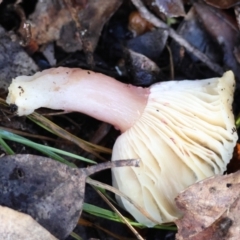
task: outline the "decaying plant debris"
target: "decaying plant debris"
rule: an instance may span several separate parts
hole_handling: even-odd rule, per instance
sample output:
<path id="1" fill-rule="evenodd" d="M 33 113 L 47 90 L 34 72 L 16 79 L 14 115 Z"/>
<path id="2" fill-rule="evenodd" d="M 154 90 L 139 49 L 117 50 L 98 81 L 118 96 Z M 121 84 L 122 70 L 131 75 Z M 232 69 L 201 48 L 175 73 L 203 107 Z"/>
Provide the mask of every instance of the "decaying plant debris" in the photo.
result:
<path id="1" fill-rule="evenodd" d="M 41 125 L 41 118 L 19 118 L 15 116 L 16 107 L 9 109 L 4 103 L 7 88 L 12 79 L 20 75 L 31 75 L 40 70 L 48 68 L 61 66 L 87 69 L 102 73 L 115 78 L 122 82 L 139 86 L 147 87 L 156 82 L 177 79 L 204 79 L 221 76 L 226 70 L 233 70 L 236 80 L 236 88 L 233 105 L 233 110 L 236 118 L 240 111 L 240 94 L 239 90 L 240 70 L 239 36 L 240 16 L 237 1 L 231 0 L 221 1 L 209 0 L 189 2 L 178 0 L 171 1 L 167 0 L 98 1 L 86 0 L 73 1 L 69 0 L 34 1 L 28 0 L 12 1 L 2 0 L 0 4 L 0 67 L 1 109 L 0 114 L 2 130 L 23 134 L 27 137 L 35 136 L 35 141 L 44 145 L 57 147 L 84 157 L 90 158 L 98 162 L 110 159 L 110 150 L 119 132 L 104 123 L 100 122 L 81 114 L 72 113 L 63 115 L 41 108 L 38 113 L 46 115 L 48 131 L 58 131 L 58 138 L 28 120 L 31 119 Z M 204 238 L 221 239 L 226 239 L 230 236 L 238 240 L 238 192 L 237 187 L 234 195 L 229 194 L 228 204 L 229 214 L 222 208 L 218 216 L 207 210 L 202 212 L 201 218 L 196 219 L 196 212 L 201 212 L 198 207 L 190 204 L 191 210 L 185 207 L 180 202 L 184 193 L 180 194 L 177 201 L 185 215 L 183 219 L 176 221 L 179 231 L 177 238 L 182 239 L 200 239 Z M 111 235 L 110 239 L 124 239 L 133 235 L 121 224 L 117 225 L 112 221 L 105 220 L 83 212 L 81 222 L 85 227 L 78 226 L 75 230 L 84 239 L 96 238 L 103 239 Z M 238 175 L 230 175 L 225 177 L 221 176 L 202 182 L 192 186 L 185 191 L 198 191 L 201 183 L 203 193 L 210 191 L 217 199 L 210 199 L 206 209 L 213 205 L 221 208 L 221 204 L 216 200 L 227 195 L 231 188 L 228 181 L 236 180 Z M 150 229 L 142 231 L 136 228 L 140 232 L 134 236 L 139 239 L 174 239 L 175 231 L 167 232 L 166 230 Z M 6 146 L 7 143 L 16 153 L 40 154 L 36 151 L 19 143 L 1 142 L 2 146 L 1 154 L 11 153 Z M 108 208 L 95 191 L 87 187 L 85 199 L 96 206 Z M 111 183 L 110 170 L 93 176 L 102 182 Z M 235 173 L 239 168 L 239 158 L 235 155 L 227 170 Z M 87 221 L 101 229 L 96 231 L 91 228 L 86 227 Z M 191 233 L 186 232 L 186 224 L 191 221 Z M 73 162 L 80 167 L 88 167 L 83 163 Z M 78 142 L 80 138 L 90 142 L 84 147 L 84 141 Z M 211 221 L 206 222 L 207 214 L 211 214 Z M 92 146 L 91 143 L 98 143 L 101 147 Z M 216 181 L 222 182 L 222 186 L 216 186 Z M 126 212 L 122 211 L 123 215 L 132 218 Z M 199 225 L 204 226 L 203 230 L 199 231 Z M 235 187 L 239 184 L 230 182 Z M 75 239 L 68 236 L 69 240 Z"/>
<path id="2" fill-rule="evenodd" d="M 65 239 L 72 231 L 76 225 L 82 211 L 82 207 L 84 199 L 86 178 L 93 173 L 112 167 L 131 166 L 139 166 L 139 161 L 135 160 L 104 163 L 83 169 L 72 168 L 47 158 L 30 155 L 15 155 L 13 156 L 6 156 L 1 158 L 0 181 L 1 197 L 0 204 L 28 214 L 55 236 L 59 239 Z"/>
<path id="3" fill-rule="evenodd" d="M 183 218 L 176 221 L 179 231 L 176 239 L 181 240 L 187 239 L 196 240 L 205 239 L 205 238 L 214 240 L 221 239 L 225 240 L 230 239 L 237 240 L 240 236 L 240 231 L 239 224 L 240 220 L 239 216 L 240 198 L 239 194 L 240 178 L 240 170 L 238 172 L 224 176 L 216 176 L 200 182 L 191 186 L 179 195 L 176 200 L 178 206 L 185 214 Z"/>

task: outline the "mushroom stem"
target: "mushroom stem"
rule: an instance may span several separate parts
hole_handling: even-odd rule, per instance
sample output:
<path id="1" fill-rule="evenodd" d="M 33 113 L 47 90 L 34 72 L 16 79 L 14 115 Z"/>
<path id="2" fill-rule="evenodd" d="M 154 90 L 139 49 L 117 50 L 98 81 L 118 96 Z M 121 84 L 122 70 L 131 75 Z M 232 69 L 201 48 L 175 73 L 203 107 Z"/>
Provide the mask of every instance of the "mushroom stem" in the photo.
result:
<path id="1" fill-rule="evenodd" d="M 15 78 L 12 84 L 9 88 L 9 95 L 7 99 L 7 103 L 15 103 L 18 107 L 18 115 L 24 115 L 32 113 L 36 108 L 43 107 L 54 109 L 61 109 L 67 111 L 77 111 L 88 115 L 102 121 L 107 122 L 113 125 L 122 132 L 124 132 L 132 126 L 141 115 L 146 105 L 149 93 L 149 89 L 147 88 L 136 87 L 131 85 L 124 84 L 112 78 L 99 73 L 92 72 L 92 71 L 73 68 L 73 69 L 61 67 L 57 68 L 49 69 L 29 77 L 23 76 Z"/>

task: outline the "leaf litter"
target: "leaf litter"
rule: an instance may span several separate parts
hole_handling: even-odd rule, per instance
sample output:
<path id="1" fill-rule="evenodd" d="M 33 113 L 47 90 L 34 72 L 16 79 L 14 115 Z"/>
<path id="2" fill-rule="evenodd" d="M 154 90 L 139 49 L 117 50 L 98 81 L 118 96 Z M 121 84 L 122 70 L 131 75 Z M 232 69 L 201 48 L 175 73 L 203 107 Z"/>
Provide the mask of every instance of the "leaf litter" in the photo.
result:
<path id="1" fill-rule="evenodd" d="M 178 232 L 176 238 L 178 240 L 186 239 L 193 240 L 207 239 L 216 240 L 220 239 L 225 240 L 226 239 L 236 240 L 240 238 L 240 220 L 239 216 L 240 206 L 240 170 L 238 172 L 223 176 L 215 176 L 194 184 L 178 195 L 176 199 L 177 206 L 184 212 L 183 218 L 178 220 L 175 222 L 178 227 Z"/>
<path id="2" fill-rule="evenodd" d="M 0 205 L 9 207 L 16 210 L 26 213 L 33 217 L 36 221 L 50 232 L 56 237 L 60 239 L 65 239 L 72 231 L 76 225 L 81 214 L 84 200 L 86 178 L 93 173 L 112 167 L 129 166 L 138 166 L 138 160 L 127 160 L 104 163 L 89 167 L 80 169 L 72 168 L 48 158 L 31 155 L 13 155 L 11 156 L 5 156 L 1 158 L 0 179 L 0 188 L 1 194 Z"/>

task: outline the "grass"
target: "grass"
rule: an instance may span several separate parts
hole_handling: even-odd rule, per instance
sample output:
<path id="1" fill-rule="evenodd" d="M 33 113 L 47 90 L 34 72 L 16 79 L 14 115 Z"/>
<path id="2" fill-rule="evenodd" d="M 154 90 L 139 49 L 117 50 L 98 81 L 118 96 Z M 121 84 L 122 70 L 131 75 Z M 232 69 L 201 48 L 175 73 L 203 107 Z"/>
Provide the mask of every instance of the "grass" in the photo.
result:
<path id="1" fill-rule="evenodd" d="M 51 147 L 36 143 L 30 140 L 16 134 L 7 131 L 0 128 L 0 142 L 7 154 L 14 154 L 13 150 L 10 147 L 3 139 L 8 140 L 20 143 L 27 146 L 37 150 L 54 159 L 58 161 L 73 167 L 76 167 L 76 165 L 68 161 L 61 156 L 62 155 L 66 156 L 92 164 L 96 164 L 96 162 L 86 158 L 79 156 L 75 154 Z"/>
<path id="2" fill-rule="evenodd" d="M 123 223 L 122 219 L 114 212 L 110 210 L 104 209 L 94 205 L 86 203 L 84 203 L 83 210 L 88 213 L 95 216 L 107 219 L 113 221 L 121 223 Z M 168 230 L 172 230 L 174 231 L 178 229 L 174 226 L 158 225 L 154 228 Z M 131 225 L 140 228 L 146 228 L 146 226 L 137 222 L 134 221 L 128 218 L 126 218 Z"/>
<path id="3" fill-rule="evenodd" d="M 240 113 L 237 117 L 235 122 L 237 130 L 240 126 Z"/>

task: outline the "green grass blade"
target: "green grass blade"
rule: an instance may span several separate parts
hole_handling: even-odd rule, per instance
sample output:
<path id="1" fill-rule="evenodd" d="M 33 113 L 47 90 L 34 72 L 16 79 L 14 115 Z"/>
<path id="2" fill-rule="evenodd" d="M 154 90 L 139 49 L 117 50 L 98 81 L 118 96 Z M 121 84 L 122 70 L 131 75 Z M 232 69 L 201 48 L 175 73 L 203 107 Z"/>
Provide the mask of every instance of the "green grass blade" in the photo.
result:
<path id="1" fill-rule="evenodd" d="M 235 122 L 237 130 L 240 126 L 240 114 L 239 114 Z"/>
<path id="2" fill-rule="evenodd" d="M 56 153 L 57 153 L 70 157 L 75 158 L 82 161 L 93 164 L 97 164 L 98 163 L 94 161 L 83 157 L 77 155 L 72 153 L 68 152 L 62 150 L 47 146 L 45 146 L 46 148 L 47 149 L 52 151 Z"/>
<path id="3" fill-rule="evenodd" d="M 109 210 L 98 207 L 91 204 L 85 203 L 84 203 L 83 207 L 83 211 L 84 211 L 92 215 L 100 217 L 113 221 L 118 222 L 122 222 L 121 218 L 114 212 Z M 178 229 L 174 226 L 158 225 L 154 227 L 157 228 L 167 230 L 176 230 Z M 131 220 L 131 219 L 126 218 L 132 226 L 138 227 L 141 228 L 146 228 L 146 226 L 144 225 Z"/>
<path id="4" fill-rule="evenodd" d="M 74 232 L 73 232 L 69 235 L 72 235 L 70 236 L 77 240 L 83 240 L 79 235 Z"/>
<path id="5" fill-rule="evenodd" d="M 14 152 L 2 138 L 0 138 L 0 144 L 4 149 L 7 154 L 10 155 L 14 154 Z"/>
<path id="6" fill-rule="evenodd" d="M 109 210 L 104 209 L 93 205 L 92 204 L 84 203 L 83 207 L 83 211 L 84 211 L 95 216 L 96 216 L 108 219 L 109 220 L 117 221 L 118 222 L 122 222 L 120 217 L 115 213 Z"/>
<path id="7" fill-rule="evenodd" d="M 66 164 L 74 167 L 75 166 L 74 164 L 69 162 L 57 154 L 57 153 L 74 158 L 80 160 L 90 163 L 97 163 L 87 158 L 84 158 L 75 154 L 74 154 L 61 150 L 51 147 L 39 144 L 27 139 L 23 137 L 4 130 L 0 129 L 0 137 L 3 139 L 5 139 L 17 142 L 25 145 L 35 149 L 49 156 L 54 159 Z"/>
<path id="8" fill-rule="evenodd" d="M 68 165 L 74 167 L 75 165 L 69 162 L 57 154 L 45 148 L 46 146 L 39 144 L 35 143 L 32 141 L 18 135 L 0 129 L 0 136 L 1 138 L 16 142 L 17 142 L 30 147 L 37 150 L 54 159 L 58 161 Z"/>

